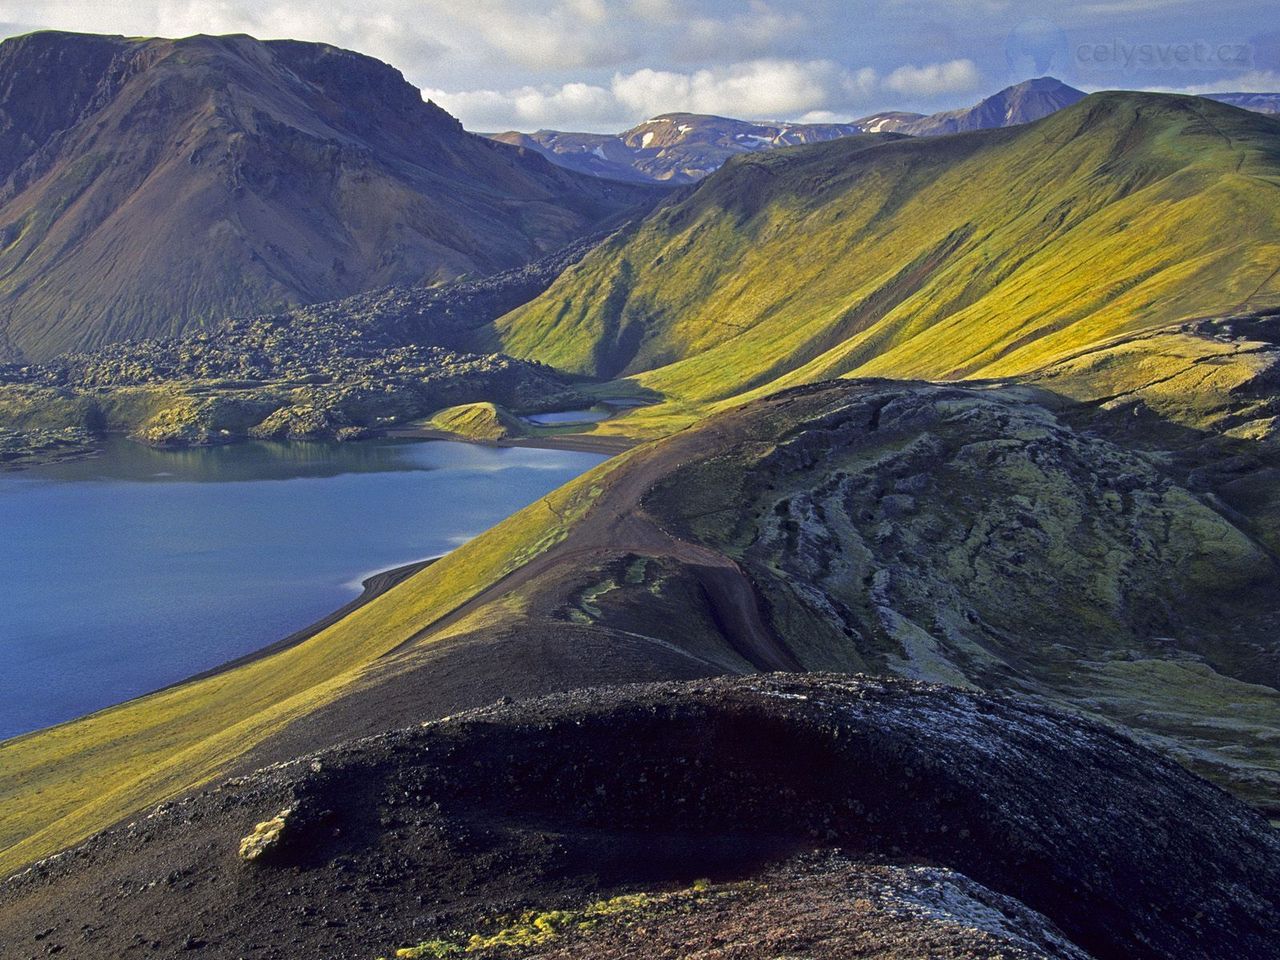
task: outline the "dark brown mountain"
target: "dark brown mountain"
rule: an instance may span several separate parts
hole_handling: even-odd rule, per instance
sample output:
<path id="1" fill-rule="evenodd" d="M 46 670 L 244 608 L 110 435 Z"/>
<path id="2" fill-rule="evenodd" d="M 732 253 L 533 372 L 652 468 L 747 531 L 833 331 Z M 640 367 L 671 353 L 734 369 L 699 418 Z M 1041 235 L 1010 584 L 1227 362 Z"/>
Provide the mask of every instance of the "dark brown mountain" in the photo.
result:
<path id="1" fill-rule="evenodd" d="M 224 317 L 331 299 L 384 285 L 428 282 L 516 267 L 605 223 L 650 196 L 644 190 L 576 175 L 529 153 L 470 134 L 384 62 L 322 44 L 258 40 L 245 36 L 139 39 L 44 32 L 0 43 L 0 346 L 32 359 L 130 337 L 170 334 Z"/>

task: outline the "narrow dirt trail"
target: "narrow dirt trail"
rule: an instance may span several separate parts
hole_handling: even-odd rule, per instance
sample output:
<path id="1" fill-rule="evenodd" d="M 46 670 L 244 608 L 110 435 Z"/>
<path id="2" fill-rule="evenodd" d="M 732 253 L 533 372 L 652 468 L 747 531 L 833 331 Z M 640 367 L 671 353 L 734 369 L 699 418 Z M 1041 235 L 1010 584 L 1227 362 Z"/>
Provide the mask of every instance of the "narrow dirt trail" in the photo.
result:
<path id="1" fill-rule="evenodd" d="M 596 565 L 623 554 L 674 561 L 690 569 L 704 590 L 714 619 L 731 649 L 760 671 L 796 671 L 804 668 L 766 621 L 759 594 L 750 578 L 736 561 L 720 552 L 671 534 L 643 509 L 644 495 L 692 456 L 702 456 L 709 441 L 695 430 L 640 452 L 607 479 L 608 487 L 564 539 L 485 589 L 383 656 L 391 657 L 452 626 L 478 610 L 530 584 L 559 567 Z"/>

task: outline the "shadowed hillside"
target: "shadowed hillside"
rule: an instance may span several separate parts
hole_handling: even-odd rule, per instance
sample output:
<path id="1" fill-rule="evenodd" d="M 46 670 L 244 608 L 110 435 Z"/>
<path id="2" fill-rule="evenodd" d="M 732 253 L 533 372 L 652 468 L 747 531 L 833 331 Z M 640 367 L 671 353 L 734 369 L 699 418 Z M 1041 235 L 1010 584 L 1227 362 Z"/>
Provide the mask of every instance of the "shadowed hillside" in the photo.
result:
<path id="1" fill-rule="evenodd" d="M 516 267 L 581 235 L 651 195 L 639 187 L 625 187 L 566 172 L 535 155 L 471 135 L 385 63 L 323 44 L 201 36 L 175 41 L 39 32 L 0 43 L 0 310 L 5 316 L 3 343 L 33 359 L 131 337 L 165 335 L 237 314 L 259 313 L 342 296 L 393 283 L 420 283 Z"/>

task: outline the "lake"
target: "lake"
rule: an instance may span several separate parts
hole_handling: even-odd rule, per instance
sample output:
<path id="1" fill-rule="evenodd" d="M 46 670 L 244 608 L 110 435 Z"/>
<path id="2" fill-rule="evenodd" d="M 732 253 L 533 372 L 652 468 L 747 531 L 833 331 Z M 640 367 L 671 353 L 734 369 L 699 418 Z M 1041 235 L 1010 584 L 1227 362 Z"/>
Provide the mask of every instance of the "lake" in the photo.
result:
<path id="1" fill-rule="evenodd" d="M 0 739 L 75 717 L 148 692 L 256 650 L 319 619 L 359 594 L 361 580 L 376 571 L 443 554 L 605 459 L 595 454 L 527 448 L 497 448 L 445 441 L 332 443 L 249 443 L 210 448 L 162 452 L 122 440 L 110 443 L 101 457 L 0 475 Z"/>

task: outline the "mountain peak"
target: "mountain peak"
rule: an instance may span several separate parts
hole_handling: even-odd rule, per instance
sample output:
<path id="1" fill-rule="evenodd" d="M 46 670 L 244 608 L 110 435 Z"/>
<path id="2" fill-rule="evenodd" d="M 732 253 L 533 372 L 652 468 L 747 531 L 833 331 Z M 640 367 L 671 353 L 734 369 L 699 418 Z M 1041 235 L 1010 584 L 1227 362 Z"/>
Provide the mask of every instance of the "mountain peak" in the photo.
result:
<path id="1" fill-rule="evenodd" d="M 1042 90 L 1058 89 L 1065 88 L 1072 89 L 1067 84 L 1055 77 L 1045 75 L 1041 77 L 1031 78 L 1009 86 L 1006 90 L 1014 90 L 1022 88 Z"/>

